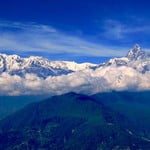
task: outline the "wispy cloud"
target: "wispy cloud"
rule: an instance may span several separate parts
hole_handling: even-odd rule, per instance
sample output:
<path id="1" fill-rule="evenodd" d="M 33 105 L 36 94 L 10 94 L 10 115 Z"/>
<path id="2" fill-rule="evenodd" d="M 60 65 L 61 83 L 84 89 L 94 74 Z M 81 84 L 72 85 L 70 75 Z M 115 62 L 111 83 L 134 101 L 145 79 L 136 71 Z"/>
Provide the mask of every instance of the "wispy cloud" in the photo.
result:
<path id="1" fill-rule="evenodd" d="M 4 21 L 0 21 L 0 49 L 4 51 L 5 50 L 13 50 L 23 52 L 21 51 L 28 52 L 44 52 L 52 54 L 63 53 L 70 53 L 79 55 L 102 56 L 122 56 L 127 52 L 124 50 L 119 50 L 119 48 L 111 48 L 100 43 L 101 44 L 96 44 L 76 36 L 66 34 L 51 26 L 34 23 L 24 23 L 14 22 Z M 118 31 L 118 36 L 121 36 L 121 31 Z M 111 31 L 108 31 L 108 35 L 109 33 Z"/>
<path id="2" fill-rule="evenodd" d="M 128 38 L 128 37 L 130 34 L 141 33 L 139 34 L 144 33 L 150 33 L 150 25 L 144 25 L 138 26 L 140 25 L 134 26 L 130 26 L 130 23 L 126 24 L 124 24 L 116 20 L 105 20 L 104 27 L 103 26 L 104 30 L 104 31 L 103 35 L 107 38 L 114 38 L 119 40 L 122 39 Z"/>

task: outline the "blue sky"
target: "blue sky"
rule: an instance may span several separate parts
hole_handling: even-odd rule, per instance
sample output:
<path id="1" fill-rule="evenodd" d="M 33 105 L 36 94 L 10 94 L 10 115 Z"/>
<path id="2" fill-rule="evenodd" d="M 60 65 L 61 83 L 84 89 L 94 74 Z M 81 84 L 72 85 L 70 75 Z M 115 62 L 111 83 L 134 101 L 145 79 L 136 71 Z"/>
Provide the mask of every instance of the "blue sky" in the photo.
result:
<path id="1" fill-rule="evenodd" d="M 149 10 L 150 2 L 146 0 L 81 0 L 18 0 L 0 0 L 0 52 L 21 54 L 22 56 L 37 55 L 47 57 L 53 60 L 73 60 L 79 62 L 89 61 L 96 63 L 111 57 L 119 57 L 125 55 L 129 48 L 133 47 L 134 43 L 139 43 L 145 50 L 149 51 L 150 45 L 150 8 Z"/>

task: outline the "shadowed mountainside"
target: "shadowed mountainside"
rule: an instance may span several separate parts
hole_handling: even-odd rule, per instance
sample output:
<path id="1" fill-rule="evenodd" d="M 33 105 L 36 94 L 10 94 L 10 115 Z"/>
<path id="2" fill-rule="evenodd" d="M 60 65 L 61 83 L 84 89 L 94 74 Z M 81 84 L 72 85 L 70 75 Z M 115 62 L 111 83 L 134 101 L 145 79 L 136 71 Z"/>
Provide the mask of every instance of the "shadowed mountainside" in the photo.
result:
<path id="1" fill-rule="evenodd" d="M 125 115 L 123 115 L 115 110 L 113 110 L 104 104 L 100 100 L 102 95 L 95 95 L 92 97 L 74 93 L 69 93 L 64 95 L 52 97 L 44 101 L 39 102 L 28 105 L 23 109 L 4 119 L 0 123 L 1 132 L 0 135 L 0 149 L 6 150 L 10 149 L 17 149 L 22 150 L 27 149 L 43 149 L 48 150 L 48 149 L 81 150 L 79 149 L 85 150 L 108 149 L 108 150 L 112 149 L 116 150 L 121 149 L 140 149 L 147 150 L 150 146 L 150 141 L 145 137 L 140 135 L 136 124 Z M 109 95 L 113 98 L 110 93 L 105 93 L 103 97 L 104 101 L 108 99 Z"/>

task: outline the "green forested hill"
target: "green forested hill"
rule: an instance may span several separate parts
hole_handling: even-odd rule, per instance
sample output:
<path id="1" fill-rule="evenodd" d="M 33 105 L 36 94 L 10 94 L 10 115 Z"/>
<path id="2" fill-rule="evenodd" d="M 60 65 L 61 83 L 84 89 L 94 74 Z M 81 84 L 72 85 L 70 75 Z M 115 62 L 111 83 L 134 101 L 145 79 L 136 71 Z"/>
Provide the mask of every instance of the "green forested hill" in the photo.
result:
<path id="1" fill-rule="evenodd" d="M 74 93 L 69 93 L 64 95 L 52 97 L 46 100 L 28 105 L 21 110 L 8 117 L 4 119 L 0 122 L 0 127 L 1 131 L 0 136 L 0 149 L 7 150 L 12 149 L 27 150 L 25 149 L 40 150 L 96 150 L 100 149 L 105 150 L 118 150 L 127 149 L 136 150 L 140 149 L 147 150 L 150 148 L 150 141 L 145 137 L 138 134 L 138 129 L 136 124 L 129 119 L 124 115 L 112 109 L 104 104 L 99 100 L 106 100 L 108 96 L 96 95 L 92 97 L 78 94 Z"/>

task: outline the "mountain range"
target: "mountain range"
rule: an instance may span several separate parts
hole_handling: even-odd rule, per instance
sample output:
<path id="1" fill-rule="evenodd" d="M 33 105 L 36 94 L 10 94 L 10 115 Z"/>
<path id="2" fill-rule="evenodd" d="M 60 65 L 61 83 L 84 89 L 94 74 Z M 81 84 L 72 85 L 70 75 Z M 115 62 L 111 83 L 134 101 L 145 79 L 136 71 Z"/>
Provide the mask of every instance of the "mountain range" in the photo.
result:
<path id="1" fill-rule="evenodd" d="M 74 63 L 76 62 L 62 61 L 50 61 L 47 59 L 41 57 L 35 56 L 31 56 L 28 58 L 21 58 L 20 56 L 16 55 L 12 55 L 0 54 L 0 73 L 6 72 L 10 74 L 10 75 L 14 75 L 25 76 L 26 73 L 32 73 L 37 75 L 37 76 L 45 78 L 49 76 L 58 76 L 67 74 L 85 69 L 88 69 L 97 65 L 93 64 L 87 63 L 80 64 Z"/>
<path id="2" fill-rule="evenodd" d="M 126 90 L 135 91 L 150 90 L 150 85 L 149 81 L 150 77 L 150 55 L 146 52 L 142 50 L 140 46 L 136 44 L 133 49 L 131 49 L 125 57 L 117 58 L 113 58 L 103 63 L 98 64 L 84 63 L 79 64 L 75 62 L 63 61 L 51 61 L 47 59 L 41 57 L 33 56 L 27 58 L 23 58 L 16 55 L 12 55 L 0 54 L 0 95 L 40 95 L 44 94 L 55 95 L 63 94 L 74 91 L 73 92 L 91 95 L 96 93 L 110 91 L 114 90 L 119 91 Z"/>
<path id="3" fill-rule="evenodd" d="M 126 57 L 119 58 L 115 58 L 111 59 L 105 63 L 97 64 L 86 63 L 78 64 L 74 62 L 64 61 L 51 61 L 47 59 L 41 57 L 35 56 L 31 56 L 27 58 L 21 58 L 20 56 L 16 55 L 12 55 L 0 54 L 0 73 L 6 72 L 12 75 L 26 76 L 24 75 L 27 73 L 31 73 L 35 74 L 40 77 L 46 78 L 48 76 L 58 76 L 68 74 L 74 72 L 83 70 L 88 69 L 96 69 L 108 66 L 124 66 L 133 68 L 140 72 L 144 73 L 150 71 L 150 55 L 145 52 L 141 48 L 137 43 L 132 50 L 131 48 Z"/>

